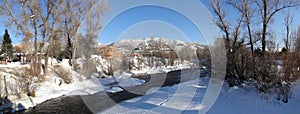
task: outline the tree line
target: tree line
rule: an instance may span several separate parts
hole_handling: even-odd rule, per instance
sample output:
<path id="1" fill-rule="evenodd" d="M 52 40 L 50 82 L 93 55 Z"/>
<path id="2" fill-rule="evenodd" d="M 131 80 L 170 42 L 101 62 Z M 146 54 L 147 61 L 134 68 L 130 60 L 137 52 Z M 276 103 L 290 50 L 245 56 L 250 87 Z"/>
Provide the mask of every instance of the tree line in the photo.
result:
<path id="1" fill-rule="evenodd" d="M 238 86 L 244 83 L 252 84 L 261 92 L 268 93 L 272 93 L 273 90 L 278 90 L 278 96 L 285 96 L 278 98 L 287 103 L 290 86 L 290 83 L 300 77 L 299 74 L 300 73 L 299 69 L 300 65 L 299 62 L 294 62 L 300 60 L 299 42 L 300 38 L 300 27 L 297 31 L 293 26 L 293 16 L 290 12 L 290 8 L 297 8 L 300 4 L 300 0 L 210 0 L 210 4 L 214 14 L 214 22 L 222 32 L 227 54 L 226 80 L 230 86 Z M 285 14 L 284 22 L 282 24 L 285 30 L 285 34 L 282 42 L 276 42 L 276 38 L 280 38 L 272 30 L 270 26 L 274 21 L 274 17 L 280 13 L 280 12 Z M 225 10 L 229 7 L 238 12 L 235 17 L 236 20 L 232 19 L 230 21 L 227 17 L 231 15 Z M 282 51 L 278 49 L 280 43 L 284 44 Z"/>

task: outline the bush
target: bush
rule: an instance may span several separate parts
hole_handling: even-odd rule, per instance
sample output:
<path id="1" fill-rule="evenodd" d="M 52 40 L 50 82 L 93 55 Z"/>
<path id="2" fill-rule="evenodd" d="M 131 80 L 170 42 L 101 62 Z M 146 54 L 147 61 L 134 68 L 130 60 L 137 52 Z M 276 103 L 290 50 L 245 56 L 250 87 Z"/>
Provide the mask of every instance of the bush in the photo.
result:
<path id="1" fill-rule="evenodd" d="M 55 66 L 55 73 L 61 78 L 62 78 L 63 81 L 67 84 L 68 84 L 72 83 L 73 79 L 72 78 L 71 72 L 70 71 L 66 69 L 61 66 Z"/>
<path id="2" fill-rule="evenodd" d="M 86 79 L 90 79 L 92 74 L 97 72 L 96 66 L 94 61 L 92 60 L 86 60 L 83 64 L 83 66 L 80 72 L 82 72 L 80 73 L 86 77 Z"/>
<path id="3" fill-rule="evenodd" d="M 35 76 L 32 75 L 33 71 L 28 68 L 24 67 L 26 68 L 19 68 L 11 70 L 10 73 L 16 76 L 15 81 L 11 81 L 7 83 L 9 91 L 10 90 L 10 95 L 15 95 L 20 98 L 21 98 L 22 93 L 24 93 L 28 95 L 29 96 L 35 97 L 35 92 L 38 86 L 38 84 L 37 83 L 42 80 L 40 80 Z"/>
<path id="4" fill-rule="evenodd" d="M 275 86 L 275 94 L 277 94 L 277 100 L 281 101 L 280 100 L 285 103 L 287 103 L 289 99 L 291 96 L 291 92 L 290 88 L 291 90 L 291 85 L 290 83 L 282 82 L 278 82 Z"/>

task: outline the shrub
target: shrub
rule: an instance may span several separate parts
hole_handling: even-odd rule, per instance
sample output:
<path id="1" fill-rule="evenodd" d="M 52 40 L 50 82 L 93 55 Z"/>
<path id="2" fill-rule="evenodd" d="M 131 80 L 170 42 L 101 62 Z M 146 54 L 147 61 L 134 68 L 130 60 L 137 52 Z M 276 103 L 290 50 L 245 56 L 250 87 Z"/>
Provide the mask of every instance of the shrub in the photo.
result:
<path id="1" fill-rule="evenodd" d="M 16 76 L 15 80 L 13 83 L 12 81 L 8 83 L 7 82 L 9 91 L 10 89 L 10 94 L 15 95 L 20 98 L 21 98 L 22 93 L 24 93 L 28 95 L 29 96 L 35 97 L 35 92 L 38 86 L 38 84 L 37 83 L 42 80 L 40 80 L 35 76 L 32 75 L 33 71 L 26 67 L 23 68 L 18 68 L 14 69 L 9 72 L 10 73 Z"/>
<path id="2" fill-rule="evenodd" d="M 92 74 L 96 72 L 97 72 L 96 66 L 94 61 L 92 60 L 88 60 L 84 62 L 83 65 L 82 69 L 81 70 L 81 74 L 85 76 L 87 78 L 85 79 L 90 79 Z"/>
<path id="3" fill-rule="evenodd" d="M 72 76 L 70 71 L 66 69 L 61 66 L 55 66 L 55 73 L 61 78 L 62 78 L 63 81 L 67 84 L 68 84 L 72 83 L 73 79 L 72 81 Z"/>

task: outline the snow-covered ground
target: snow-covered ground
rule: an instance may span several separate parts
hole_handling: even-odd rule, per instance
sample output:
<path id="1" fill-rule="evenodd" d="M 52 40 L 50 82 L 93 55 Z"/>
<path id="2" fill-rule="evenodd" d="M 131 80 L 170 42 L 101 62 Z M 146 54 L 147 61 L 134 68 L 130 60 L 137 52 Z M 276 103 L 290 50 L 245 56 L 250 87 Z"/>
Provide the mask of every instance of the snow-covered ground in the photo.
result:
<path id="1" fill-rule="evenodd" d="M 149 69 L 145 69 L 138 71 L 128 72 L 124 72 L 116 73 L 115 76 L 107 76 L 100 78 L 96 75 L 91 75 L 91 79 L 87 79 L 83 76 L 71 70 L 71 68 L 69 65 L 68 60 L 59 61 L 55 59 L 48 59 L 49 64 L 52 62 L 53 65 L 57 65 L 62 67 L 67 70 L 70 71 L 73 79 L 72 83 L 68 84 L 62 82 L 61 78 L 54 73 L 45 76 L 45 80 L 42 82 L 36 83 L 35 97 L 26 96 L 25 92 L 19 99 L 17 96 L 11 95 L 8 97 L 13 103 L 16 107 L 19 104 L 21 104 L 27 109 L 45 101 L 50 99 L 55 98 L 62 96 L 77 95 L 87 95 L 96 93 L 101 91 L 105 91 L 113 93 L 116 92 L 123 91 L 122 87 L 129 87 L 138 85 L 142 85 L 146 81 L 135 78 L 132 78 L 132 75 L 139 73 L 147 73 L 145 74 L 152 73 L 150 74 L 157 73 L 161 73 L 161 72 L 165 73 L 174 70 L 190 68 L 190 64 L 185 64 L 176 66 L 172 66 L 161 68 Z M 20 67 L 29 67 L 29 64 L 24 65 L 20 65 L 18 61 L 15 63 L 9 63 L 6 65 L 0 65 L 3 68 L 0 70 L 0 74 L 6 76 L 7 81 L 10 86 L 8 89 L 12 89 L 13 86 L 18 85 L 18 76 L 14 75 L 9 72 L 17 69 Z M 5 95 L 5 91 L 0 91 L 2 94 L 2 96 Z M 2 82 L 1 89 L 4 90 L 4 85 Z M 106 66 L 103 60 L 99 62 L 101 62 Z M 103 71 L 100 66 L 100 70 L 98 71 Z M 53 69 L 49 69 L 50 73 Z M 43 60 L 42 63 L 46 63 Z M 7 92 L 10 94 L 10 90 Z M 81 60 L 77 60 L 80 62 Z"/>
<path id="2" fill-rule="evenodd" d="M 140 70 L 136 70 L 132 71 L 131 72 L 135 74 L 149 74 L 162 73 L 166 73 L 168 72 L 177 70 L 182 69 L 188 69 L 193 67 L 191 66 L 196 66 L 192 63 L 186 63 L 188 62 L 181 64 L 180 64 L 173 66 L 162 67 L 152 68 L 148 68 Z"/>
<path id="3" fill-rule="evenodd" d="M 244 88 L 234 87 L 230 88 L 226 85 L 224 85 L 216 101 L 212 107 L 207 107 L 207 105 L 201 103 L 205 95 L 206 89 L 207 91 L 208 78 L 202 78 L 202 79 L 190 81 L 171 87 L 163 87 L 158 89 L 150 94 L 132 99 L 124 101 L 113 107 L 100 113 L 107 113 L 111 114 L 118 113 L 156 113 L 173 113 L 171 114 L 180 113 L 196 113 L 203 112 L 205 108 L 209 108 L 207 113 L 210 114 L 300 114 L 300 81 L 294 83 L 292 90 L 293 90 L 292 99 L 287 103 L 283 103 L 276 100 L 274 96 L 265 95 L 258 93 L 256 89 L 252 87 L 242 87 Z M 270 98 L 265 98 L 268 96 Z"/>
<path id="4" fill-rule="evenodd" d="M 126 73 L 124 73 L 118 76 L 113 77 L 111 76 L 105 78 L 99 79 L 102 89 L 103 87 L 105 91 L 112 93 L 123 91 L 124 90 L 120 87 L 130 87 L 144 84 L 145 82 L 146 81 L 135 78 L 131 78 L 132 74 Z"/>
<path id="5" fill-rule="evenodd" d="M 257 92 L 253 87 L 235 88 L 224 88 L 221 93 L 219 97 L 214 105 L 210 110 L 208 113 L 213 114 L 217 114 L 227 112 L 227 113 L 236 114 L 299 114 L 300 112 L 300 81 L 298 81 L 293 83 L 292 92 L 292 97 L 289 101 L 288 103 L 284 103 L 275 99 L 275 96 L 265 95 L 263 95 Z"/>
<path id="6" fill-rule="evenodd" d="M 70 84 L 66 84 L 64 83 L 60 85 L 58 83 L 60 82 L 57 82 L 57 78 L 51 78 L 49 77 L 46 81 L 40 84 L 37 89 L 35 95 L 35 97 L 29 97 L 25 95 L 20 99 L 16 98 L 16 96 L 10 96 L 9 99 L 11 99 L 14 104 L 18 104 L 20 103 L 26 108 L 32 107 L 49 99 L 56 98 L 61 96 L 80 95 L 88 95 L 96 93 L 102 91 L 113 92 L 124 91 L 113 83 L 118 82 L 120 86 L 125 87 L 131 86 L 140 85 L 144 83 L 144 80 L 141 80 L 133 78 L 126 77 L 112 78 L 99 79 L 95 77 L 92 77 L 91 79 L 80 81 L 74 81 L 74 82 Z"/>
<path id="7" fill-rule="evenodd" d="M 9 99 L 15 104 L 22 104 L 26 109 L 30 107 L 32 107 L 49 99 L 55 98 L 66 95 L 82 95 L 91 94 L 95 93 L 99 91 L 103 91 L 103 89 L 99 87 L 98 83 L 95 82 L 97 81 L 92 79 L 88 80 L 74 82 L 70 84 L 66 84 L 64 83 L 60 85 L 59 86 L 56 78 L 49 78 L 48 80 L 40 84 L 37 89 L 35 95 L 35 97 L 30 97 L 26 95 L 23 95 L 21 99 L 20 99 L 15 96 L 9 96 Z"/>
<path id="8" fill-rule="evenodd" d="M 29 65 L 28 64 L 24 65 L 20 65 L 22 64 L 19 62 L 12 62 L 10 63 L 9 61 L 9 63 L 5 65 L 6 64 L 0 64 L 0 68 L 7 67 L 7 68 L 18 67 L 28 67 Z"/>
<path id="9" fill-rule="evenodd" d="M 208 114 L 218 114 L 222 113 L 237 114 L 270 114 L 295 114 L 300 113 L 300 81 L 293 83 L 292 90 L 292 96 L 288 103 L 283 103 L 275 99 L 275 96 L 263 94 L 261 94 L 253 87 L 248 86 L 242 87 L 234 87 L 230 88 L 225 83 L 212 108 L 206 104 L 202 104 L 202 101 L 205 96 L 210 78 L 206 77 L 201 77 L 201 78 L 183 83 L 170 87 L 153 88 L 148 91 L 146 95 L 128 100 L 122 102 L 104 111 L 106 113 L 185 113 L 197 113 L 202 112 L 209 107 Z M 32 107 L 49 99 L 59 97 L 65 95 L 84 95 L 93 94 L 100 91 L 114 92 L 123 91 L 122 87 L 134 86 L 143 84 L 145 81 L 130 77 L 136 73 L 146 73 L 146 74 L 167 72 L 180 69 L 191 68 L 188 64 L 184 65 L 174 66 L 152 69 L 146 69 L 138 71 L 118 73 L 114 77 L 108 76 L 104 78 L 100 78 L 93 76 L 89 79 L 84 79 L 79 82 L 79 76 L 77 73 L 73 72 L 74 81 L 70 84 L 62 83 L 60 86 L 58 77 L 54 75 L 49 75 L 42 84 L 41 82 L 36 90 L 35 97 L 29 97 L 24 94 L 20 100 L 15 96 L 9 96 L 9 99 L 13 102 L 15 106 L 20 103 L 26 108 Z M 20 65 L 16 62 L 11 64 L 0 66 L 7 72 L 0 71 L 1 75 L 5 75 L 8 80 L 16 77 L 8 73 L 11 68 L 20 67 L 28 67 L 28 65 Z M 53 63 L 62 65 L 65 68 L 70 68 L 67 61 L 57 62 L 53 61 Z"/>

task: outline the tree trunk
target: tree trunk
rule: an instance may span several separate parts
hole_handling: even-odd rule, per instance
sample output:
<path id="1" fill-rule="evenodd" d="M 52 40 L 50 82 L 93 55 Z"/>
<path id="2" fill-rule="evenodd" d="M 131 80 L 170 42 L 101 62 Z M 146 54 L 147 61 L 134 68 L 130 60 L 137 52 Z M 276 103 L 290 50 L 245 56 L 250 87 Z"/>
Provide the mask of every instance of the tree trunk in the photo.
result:
<path id="1" fill-rule="evenodd" d="M 250 43 L 251 49 L 252 59 L 254 54 L 254 49 L 252 36 L 252 32 L 251 31 L 249 19 L 246 20 L 248 20 L 247 25 L 248 32 Z M 254 59 L 253 58 L 253 60 L 254 60 Z"/>
<path id="2" fill-rule="evenodd" d="M 69 65 L 72 66 L 73 53 L 73 49 L 71 39 L 69 34 L 67 34 L 67 38 L 68 42 L 67 44 L 68 52 L 69 61 Z"/>
<path id="3" fill-rule="evenodd" d="M 263 57 L 264 57 L 266 49 L 266 40 L 267 34 L 268 20 L 268 2 L 267 0 L 263 0 L 263 21 L 262 19 L 263 23 L 263 26 L 262 39 L 261 38 L 262 42 L 262 51 Z"/>

